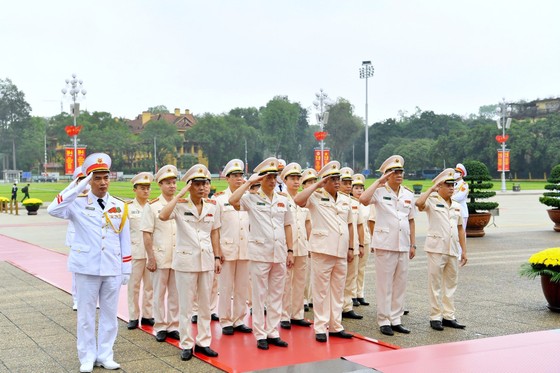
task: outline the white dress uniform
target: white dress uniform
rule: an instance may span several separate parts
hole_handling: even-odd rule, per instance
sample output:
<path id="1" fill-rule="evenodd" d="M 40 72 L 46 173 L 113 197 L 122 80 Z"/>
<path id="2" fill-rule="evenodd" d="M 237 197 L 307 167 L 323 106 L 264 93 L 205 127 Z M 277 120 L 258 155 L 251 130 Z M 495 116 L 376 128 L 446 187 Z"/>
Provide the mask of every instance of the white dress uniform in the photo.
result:
<path id="1" fill-rule="evenodd" d="M 304 302 L 305 305 L 312 304 L 311 277 L 311 259 L 308 253 L 307 261 L 305 279 Z M 308 168 L 303 171 L 302 174 L 301 184 L 303 185 L 307 180 L 310 183 L 315 182 L 318 177 L 317 171 L 312 168 Z"/>
<path id="2" fill-rule="evenodd" d="M 410 220 L 415 218 L 414 193 L 401 185 L 396 194 L 387 184 L 375 190 L 370 203 L 375 206 L 376 218 L 372 241 L 372 246 L 375 250 L 377 314 L 378 326 L 401 325 L 401 318 L 404 312 L 404 305 L 409 259 L 409 253 L 411 244 L 410 237 Z M 382 172 L 395 168 L 388 164 L 386 168 L 382 166 Z M 400 156 L 398 168 L 404 166 L 404 162 Z"/>
<path id="3" fill-rule="evenodd" d="M 152 234 L 154 256 L 156 260 L 157 268 L 152 274 L 153 288 L 153 314 L 155 323 L 154 328 L 155 332 L 164 331 L 170 332 L 179 330 L 179 310 L 177 288 L 174 271 L 172 268 L 172 261 L 176 246 L 176 223 L 174 220 L 164 221 L 159 220 L 159 214 L 161 210 L 167 203 L 166 199 L 161 195 L 157 198 L 149 202 L 145 207 L 142 215 L 141 230 Z"/>
<path id="4" fill-rule="evenodd" d="M 74 226 L 75 232 L 68 260 L 68 270 L 76 274 L 78 310 L 77 321 L 77 344 L 78 356 L 81 364 L 92 364 L 96 362 L 113 362 L 113 346 L 117 335 L 118 327 L 117 318 L 118 298 L 123 275 L 128 276 L 131 271 L 131 252 L 130 235 L 126 204 L 106 193 L 103 199 L 105 206 L 103 210 L 98 202 L 98 197 L 91 192 L 78 198 L 79 194 L 88 186 L 89 179 L 85 179 L 74 188 L 67 189 L 63 194 L 59 194 L 49 206 L 48 211 L 50 215 L 72 221 Z M 107 154 L 95 153 L 86 158 L 83 165 L 88 174 L 95 171 L 108 172 L 111 160 Z M 97 341 L 95 331 L 96 307 L 98 300 L 100 307 Z"/>
<path id="5" fill-rule="evenodd" d="M 224 259 L 221 272 L 218 277 L 218 289 L 220 296 L 220 301 L 218 307 L 218 312 L 220 319 L 220 324 L 222 328 L 230 326 L 236 327 L 244 324 L 244 319 L 247 313 L 247 307 L 246 302 L 249 296 L 249 265 L 248 248 L 249 218 L 246 211 L 237 211 L 229 202 L 232 193 L 229 187 L 224 191 L 216 194 L 212 197 L 216 201 L 220 211 L 221 222 L 220 239 L 221 253 Z M 231 301 L 233 297 L 233 306 Z"/>
<path id="6" fill-rule="evenodd" d="M 250 228 L 249 236 L 248 251 L 252 284 L 252 306 L 253 332 L 257 340 L 272 338 L 279 338 L 278 325 L 281 319 L 282 309 L 282 298 L 285 282 L 286 271 L 287 251 L 286 239 L 284 227 L 293 224 L 292 214 L 288 206 L 288 199 L 275 192 L 271 201 L 260 188 L 256 194 L 244 194 L 240 201 L 240 210 L 248 212 Z M 267 306 L 267 315 L 264 315 L 265 301 Z M 255 172 L 259 172 L 256 167 Z"/>
<path id="7" fill-rule="evenodd" d="M 455 320 L 454 294 L 456 290 L 458 281 L 458 261 L 461 249 L 458 234 L 458 226 L 463 224 L 460 205 L 454 201 L 449 205 L 436 191 L 429 195 L 423 210 L 428 214 L 428 229 L 424 248 L 428 258 L 428 280 L 430 292 L 430 320 Z M 436 184 L 442 181 L 454 181 L 453 169 L 447 169 L 434 179 Z"/>
<path id="8" fill-rule="evenodd" d="M 357 298 L 357 281 L 359 266 L 359 240 L 358 229 L 361 224 L 363 226 L 366 221 L 360 211 L 360 204 L 358 200 L 348 195 L 344 195 L 349 199 L 352 213 L 353 233 L 354 243 L 353 241 L 354 257 L 353 262 L 348 263 L 347 274 L 345 284 L 343 310 L 343 312 L 348 312 L 353 310 L 353 298 Z"/>
<path id="9" fill-rule="evenodd" d="M 368 223 L 371 211 L 374 207 L 372 206 L 366 206 L 360 203 L 358 207 L 361 218 L 363 222 L 364 238 L 363 247 L 364 245 L 364 252 L 362 257 L 357 258 L 359 262 L 358 266 L 356 294 L 355 298 L 361 299 L 363 302 L 364 300 L 365 272 L 369 257 L 370 249 L 371 236 Z M 365 186 L 365 178 L 363 174 L 358 173 L 353 175 L 353 179 L 352 186 L 357 185 Z"/>

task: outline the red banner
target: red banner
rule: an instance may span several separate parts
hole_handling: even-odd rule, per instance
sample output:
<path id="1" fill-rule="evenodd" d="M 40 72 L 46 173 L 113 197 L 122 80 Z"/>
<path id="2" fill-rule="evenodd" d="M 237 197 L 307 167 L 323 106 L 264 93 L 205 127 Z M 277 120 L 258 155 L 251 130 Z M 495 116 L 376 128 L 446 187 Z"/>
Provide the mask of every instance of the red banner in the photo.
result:
<path id="1" fill-rule="evenodd" d="M 74 171 L 74 148 L 65 148 L 65 157 L 64 155 L 65 163 L 65 175 L 72 175 Z M 77 165 L 80 166 L 82 165 L 86 157 L 86 147 L 80 147 L 75 150 L 77 150 Z"/>
<path id="2" fill-rule="evenodd" d="M 323 152 L 323 163 L 321 163 L 321 150 L 319 149 L 315 149 L 314 152 L 314 167 L 317 172 L 319 172 L 322 167 L 329 162 L 330 162 L 330 150 L 328 149 L 324 149 Z"/>
<path id="3" fill-rule="evenodd" d="M 500 172 L 504 171 L 509 172 L 510 170 L 510 152 L 509 150 L 505 150 L 505 156 L 502 155 L 502 150 L 498 150 L 498 157 L 497 161 L 498 167 L 497 171 Z M 503 163 L 505 164 L 505 168 L 503 168 Z"/>

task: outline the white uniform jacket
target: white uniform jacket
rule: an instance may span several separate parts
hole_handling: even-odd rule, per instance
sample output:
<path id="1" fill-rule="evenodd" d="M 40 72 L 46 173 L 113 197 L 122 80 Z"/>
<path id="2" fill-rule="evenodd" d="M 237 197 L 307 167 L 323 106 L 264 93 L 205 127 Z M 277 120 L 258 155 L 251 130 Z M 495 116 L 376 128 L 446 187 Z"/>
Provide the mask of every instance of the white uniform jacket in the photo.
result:
<path id="1" fill-rule="evenodd" d="M 176 245 L 176 223 L 174 220 L 162 221 L 159 218 L 159 214 L 167 202 L 162 195 L 151 201 L 145 205 L 141 221 L 141 231 L 146 232 L 153 233 L 152 240 L 152 246 L 158 269 L 167 269 L 171 268 L 173 256 Z"/>
<path id="2" fill-rule="evenodd" d="M 248 260 L 248 244 L 249 222 L 248 212 L 244 211 L 237 211 L 228 201 L 232 193 L 229 188 L 222 192 L 214 194 L 212 198 L 216 201 L 220 211 L 221 222 L 220 233 L 220 238 L 221 252 L 226 261 L 241 260 Z"/>
<path id="3" fill-rule="evenodd" d="M 428 198 L 423 211 L 427 212 L 429 224 L 424 248 L 426 252 L 442 254 L 458 257 L 460 252 L 460 247 L 457 226 L 463 224 L 460 205 L 453 200 L 450 206 L 437 192 L 432 192 Z"/>
<path id="4" fill-rule="evenodd" d="M 462 217 L 467 218 L 469 215 L 467 204 L 469 189 L 468 183 L 461 179 L 459 182 L 455 183 L 454 189 L 454 193 L 451 199 L 455 201 L 460 205 L 461 209 L 461 213 Z"/>

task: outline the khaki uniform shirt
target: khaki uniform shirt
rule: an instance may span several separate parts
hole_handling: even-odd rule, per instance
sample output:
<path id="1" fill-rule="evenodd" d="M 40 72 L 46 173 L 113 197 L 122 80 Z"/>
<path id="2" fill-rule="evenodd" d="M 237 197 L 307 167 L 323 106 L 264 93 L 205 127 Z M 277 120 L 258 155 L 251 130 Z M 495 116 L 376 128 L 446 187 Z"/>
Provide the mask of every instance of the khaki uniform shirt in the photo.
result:
<path id="1" fill-rule="evenodd" d="M 284 226 L 293 224 L 293 218 L 290 210 L 288 206 L 288 199 L 274 192 L 272 202 L 260 188 L 257 194 L 246 193 L 240 200 L 241 211 L 248 211 L 250 228 L 248 248 L 249 260 L 264 262 L 281 263 L 286 261 L 287 257 L 287 247 Z"/>
<path id="2" fill-rule="evenodd" d="M 144 206 L 141 206 L 136 198 L 128 203 L 128 214 L 130 227 L 131 245 L 132 259 L 146 259 L 147 256 L 144 244 L 143 236 L 143 232 L 140 230 L 142 214 L 144 210 Z"/>
<path id="3" fill-rule="evenodd" d="M 174 219 L 177 225 L 177 243 L 175 252 L 173 258 L 172 267 L 175 271 L 188 272 L 194 272 L 213 271 L 215 266 L 215 258 L 211 240 L 211 231 L 221 227 L 220 218 L 220 211 L 215 200 L 206 199 L 202 201 L 203 205 L 200 215 L 195 205 L 190 198 L 179 200 L 172 213 L 170 219 Z"/>
<path id="4" fill-rule="evenodd" d="M 161 194 L 159 197 L 151 201 L 145 206 L 143 211 L 140 229 L 144 232 L 152 233 L 153 249 L 158 269 L 169 269 L 172 265 L 173 254 L 176 246 L 176 223 L 174 220 L 162 221 L 159 218 L 159 214 L 167 202 Z"/>
<path id="5" fill-rule="evenodd" d="M 360 207 L 361 205 L 357 199 L 351 196 L 349 196 L 351 203 L 352 214 L 353 232 L 354 243 L 353 241 L 354 254 L 357 255 L 359 252 L 359 247 L 358 224 L 362 224 L 364 228 L 364 234 L 367 225 L 367 221 L 361 213 L 360 215 Z"/>
<path id="6" fill-rule="evenodd" d="M 212 198 L 216 201 L 220 211 L 221 222 L 220 233 L 220 240 L 221 252 L 226 261 L 241 260 L 248 260 L 248 247 L 249 219 L 247 211 L 237 211 L 228 201 L 232 193 L 229 187 L 225 191 L 214 194 Z"/>
<path id="7" fill-rule="evenodd" d="M 450 206 L 437 192 L 432 192 L 427 200 L 424 209 L 428 216 L 429 225 L 424 248 L 426 252 L 442 254 L 458 257 L 460 250 L 460 246 L 458 234 L 458 226 L 463 224 L 460 205 L 453 200 Z"/>
<path id="8" fill-rule="evenodd" d="M 364 245 L 369 245 L 371 240 L 371 234 L 370 234 L 368 221 L 370 220 L 375 220 L 375 216 L 373 219 L 370 218 L 373 205 L 367 206 L 364 205 L 360 203 L 359 206 L 359 213 L 361 218 L 363 222 L 364 234 Z"/>
<path id="9" fill-rule="evenodd" d="M 395 251 L 408 252 L 410 249 L 410 225 L 409 220 L 415 218 L 414 193 L 402 186 L 401 185 L 397 194 L 387 185 L 386 185 L 375 190 L 370 203 L 375 205 L 375 212 L 376 216 L 372 242 L 372 247 L 390 251 Z"/>
<path id="10" fill-rule="evenodd" d="M 286 198 L 288 198 L 289 204 L 289 208 L 291 212 L 294 219 L 294 223 L 292 224 L 293 248 L 293 256 L 307 256 L 309 243 L 308 242 L 306 226 L 306 221 L 310 220 L 310 214 L 308 208 L 302 208 L 297 205 L 289 194 L 285 194 Z"/>
<path id="11" fill-rule="evenodd" d="M 349 243 L 349 235 L 348 224 L 352 224 L 352 214 L 350 198 L 338 192 L 336 202 L 330 194 L 322 189 L 318 189 L 309 197 L 306 207 L 310 209 L 311 219 L 313 223 L 311 235 L 309 242 L 309 251 L 333 256 L 341 258 L 346 258 L 348 253 Z"/>

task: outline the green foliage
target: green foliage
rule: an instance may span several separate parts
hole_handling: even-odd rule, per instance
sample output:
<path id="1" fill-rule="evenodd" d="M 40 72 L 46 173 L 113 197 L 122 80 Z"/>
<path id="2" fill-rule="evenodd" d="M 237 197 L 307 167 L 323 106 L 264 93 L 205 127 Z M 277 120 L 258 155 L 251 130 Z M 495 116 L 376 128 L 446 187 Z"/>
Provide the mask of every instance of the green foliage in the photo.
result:
<path id="1" fill-rule="evenodd" d="M 560 283 L 560 267 L 556 266 L 534 265 L 527 263 L 523 263 L 520 268 L 519 273 L 520 276 L 529 278 L 530 279 L 534 279 L 539 276 L 549 276 L 551 282 L 556 283 Z"/>
<path id="2" fill-rule="evenodd" d="M 364 130 L 364 125 L 362 119 L 354 115 L 354 107 L 350 102 L 343 98 L 339 98 L 334 104 L 328 106 L 329 118 L 327 124 L 323 127 L 329 134 L 325 142 L 331 149 L 331 158 L 338 160 L 343 164 L 351 160 L 352 156 L 352 144 L 356 139 Z"/>
<path id="3" fill-rule="evenodd" d="M 496 193 L 492 191 L 485 191 L 492 188 L 493 184 L 487 181 L 493 180 L 492 179 L 487 167 L 484 163 L 477 161 L 465 161 L 464 165 L 467 171 L 467 175 L 464 179 L 469 185 L 469 196 L 470 202 L 467 202 L 467 206 L 470 214 L 476 214 L 477 212 L 488 211 L 498 207 L 498 202 L 481 202 L 478 200 L 490 198 L 496 195 Z"/>
<path id="4" fill-rule="evenodd" d="M 544 195 L 538 199 L 541 203 L 554 209 L 560 209 L 560 164 L 553 167 L 547 180 L 549 184 L 545 185 L 545 190 L 552 190 L 552 192 L 546 192 L 542 194 Z"/>
<path id="5" fill-rule="evenodd" d="M 169 112 L 168 108 L 164 105 L 157 105 L 153 107 L 149 107 L 147 111 L 153 114 L 165 114 L 169 113 Z"/>

